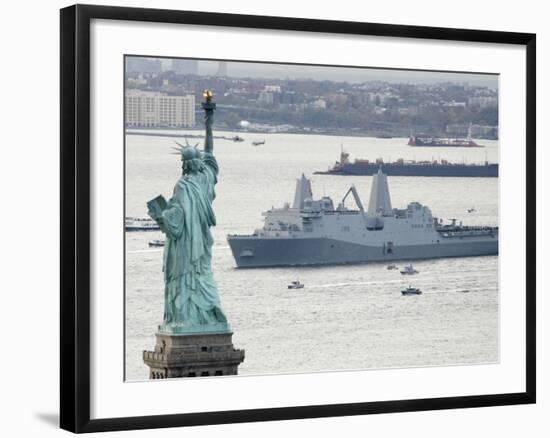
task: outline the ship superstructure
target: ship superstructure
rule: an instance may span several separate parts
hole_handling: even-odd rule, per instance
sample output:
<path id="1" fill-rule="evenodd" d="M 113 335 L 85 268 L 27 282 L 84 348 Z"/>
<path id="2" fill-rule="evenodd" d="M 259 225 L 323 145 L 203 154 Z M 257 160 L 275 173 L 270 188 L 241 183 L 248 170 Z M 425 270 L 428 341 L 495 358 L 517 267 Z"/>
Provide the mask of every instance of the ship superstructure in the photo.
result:
<path id="1" fill-rule="evenodd" d="M 249 235 L 229 235 L 227 238 L 238 268 L 255 267 L 357 263 L 444 257 L 456 257 L 498 254 L 498 227 L 463 226 L 455 220 L 445 225 L 437 218 L 433 217 L 430 208 L 417 202 L 411 202 L 404 209 L 393 208 L 386 176 L 380 168 L 373 178 L 368 208 L 365 210 L 355 186 L 351 186 L 339 204 L 335 206 L 331 198 L 326 196 L 314 201 L 310 182 L 303 174 L 297 181 L 293 206 L 287 203 L 281 208 L 273 208 L 263 213 L 265 226 Z M 351 193 L 355 201 L 356 208 L 346 207 L 346 200 Z"/>
<path id="2" fill-rule="evenodd" d="M 409 146 L 426 147 L 483 147 L 470 138 L 465 139 L 457 138 L 443 138 L 424 135 L 414 135 L 409 138 L 408 144 Z"/>

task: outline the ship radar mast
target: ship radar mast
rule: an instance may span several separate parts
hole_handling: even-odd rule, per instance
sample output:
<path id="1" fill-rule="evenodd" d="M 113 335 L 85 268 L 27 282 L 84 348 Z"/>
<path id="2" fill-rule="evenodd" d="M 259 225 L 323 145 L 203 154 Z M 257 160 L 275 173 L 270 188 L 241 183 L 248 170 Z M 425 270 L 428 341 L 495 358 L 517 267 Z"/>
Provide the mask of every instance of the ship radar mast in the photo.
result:
<path id="1" fill-rule="evenodd" d="M 373 175 L 370 197 L 368 209 L 368 213 L 372 215 L 380 214 L 384 216 L 392 214 L 392 207 L 388 184 L 387 181 L 387 177 L 382 171 L 382 166 L 380 166 L 377 173 Z"/>
<path id="2" fill-rule="evenodd" d="M 311 182 L 306 178 L 304 174 L 302 174 L 301 178 L 297 179 L 296 188 L 294 200 L 292 208 L 303 210 L 304 206 L 304 201 L 307 199 L 311 199 L 312 195 Z"/>

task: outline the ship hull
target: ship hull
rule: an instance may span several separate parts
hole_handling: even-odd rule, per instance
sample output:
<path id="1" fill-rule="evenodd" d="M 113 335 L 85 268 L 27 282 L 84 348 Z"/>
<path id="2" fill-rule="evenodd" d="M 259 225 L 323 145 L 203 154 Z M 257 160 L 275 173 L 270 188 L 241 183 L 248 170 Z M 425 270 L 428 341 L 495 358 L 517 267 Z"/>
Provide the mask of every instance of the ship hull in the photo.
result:
<path id="1" fill-rule="evenodd" d="M 429 142 L 425 143 L 421 142 L 412 142 L 414 143 L 409 143 L 410 146 L 419 147 L 452 147 L 459 148 L 457 147 L 468 148 L 478 148 L 483 147 L 485 146 L 478 145 L 464 144 L 460 143 L 458 144 L 433 142 Z"/>
<path id="2" fill-rule="evenodd" d="M 336 170 L 331 170 L 324 172 L 314 172 L 318 174 L 353 175 L 358 175 L 373 176 L 381 168 L 383 173 L 389 176 L 413 176 L 436 177 L 498 177 L 498 164 L 480 165 L 431 165 L 383 164 L 371 163 L 367 164 L 349 163 Z"/>
<path id="3" fill-rule="evenodd" d="M 355 264 L 361 263 L 453 257 L 492 255 L 498 255 L 498 237 L 475 240 L 442 238 L 440 243 L 417 245 L 394 245 L 390 254 L 383 246 L 372 246 L 326 238 L 269 238 L 253 236 L 229 236 L 228 241 L 238 268 L 313 265 Z"/>

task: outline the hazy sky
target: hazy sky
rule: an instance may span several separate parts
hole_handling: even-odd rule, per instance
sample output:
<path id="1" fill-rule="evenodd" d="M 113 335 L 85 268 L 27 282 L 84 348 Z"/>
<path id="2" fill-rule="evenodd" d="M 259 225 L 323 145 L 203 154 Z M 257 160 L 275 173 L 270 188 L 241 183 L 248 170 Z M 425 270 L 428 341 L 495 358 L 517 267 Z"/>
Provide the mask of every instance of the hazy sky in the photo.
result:
<path id="1" fill-rule="evenodd" d="M 494 89 L 498 89 L 498 76 L 493 74 L 479 74 L 423 71 L 405 70 L 390 70 L 366 68 L 328 67 L 323 67 L 307 65 L 290 65 L 261 63 L 227 62 L 227 68 L 228 76 L 233 77 L 269 78 L 278 79 L 299 79 L 311 78 L 319 80 L 345 81 L 352 82 L 363 82 L 377 80 L 399 83 L 411 83 L 416 84 L 423 83 L 454 82 L 485 86 Z M 218 61 L 199 61 L 199 75 L 215 75 L 218 69 Z M 171 60 L 163 60 L 165 67 L 170 66 Z"/>

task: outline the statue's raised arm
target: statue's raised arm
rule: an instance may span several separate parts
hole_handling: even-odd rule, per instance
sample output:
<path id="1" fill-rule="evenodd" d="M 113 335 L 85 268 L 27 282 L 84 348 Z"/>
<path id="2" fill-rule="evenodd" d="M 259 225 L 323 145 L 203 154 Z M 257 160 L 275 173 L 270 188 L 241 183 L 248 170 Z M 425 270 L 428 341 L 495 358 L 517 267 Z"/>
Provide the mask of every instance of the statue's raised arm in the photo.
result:
<path id="1" fill-rule="evenodd" d="M 213 154 L 213 138 L 212 127 L 214 120 L 214 111 L 216 107 L 216 103 L 212 102 L 213 94 L 211 90 L 204 90 L 203 95 L 205 101 L 201 103 L 202 107 L 205 111 L 205 121 L 206 133 L 204 147 L 204 151 L 209 154 Z"/>

